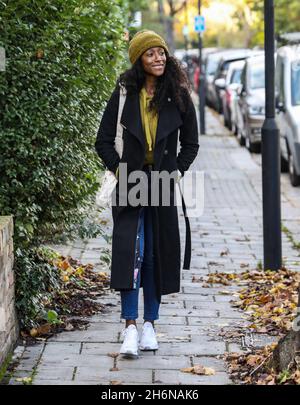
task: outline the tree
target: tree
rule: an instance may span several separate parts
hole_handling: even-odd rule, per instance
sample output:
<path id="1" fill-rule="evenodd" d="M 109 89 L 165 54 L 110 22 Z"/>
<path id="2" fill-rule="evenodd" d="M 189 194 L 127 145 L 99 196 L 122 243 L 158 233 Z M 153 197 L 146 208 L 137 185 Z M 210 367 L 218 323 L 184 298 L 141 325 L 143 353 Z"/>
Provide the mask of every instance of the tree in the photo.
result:
<path id="1" fill-rule="evenodd" d="M 275 9 L 276 29 L 276 33 L 280 34 L 287 32 L 300 32 L 300 4 L 299 0 L 291 0 L 287 1 L 283 0 L 275 0 Z"/>
<path id="2" fill-rule="evenodd" d="M 186 0 L 181 1 L 179 5 L 177 1 L 169 0 L 165 1 L 161 0 L 157 0 L 158 13 L 160 18 L 161 23 L 164 27 L 166 35 L 166 40 L 171 54 L 173 54 L 175 49 L 174 30 L 174 20 L 175 16 L 179 13 L 185 8 L 187 4 Z"/>

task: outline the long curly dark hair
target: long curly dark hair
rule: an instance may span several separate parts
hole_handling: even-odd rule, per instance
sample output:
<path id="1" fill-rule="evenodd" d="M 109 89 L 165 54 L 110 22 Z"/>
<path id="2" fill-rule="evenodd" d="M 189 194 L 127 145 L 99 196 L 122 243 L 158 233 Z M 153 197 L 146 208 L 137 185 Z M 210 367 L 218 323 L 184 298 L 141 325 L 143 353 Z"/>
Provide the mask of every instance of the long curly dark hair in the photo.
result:
<path id="1" fill-rule="evenodd" d="M 149 106 L 149 110 L 160 111 L 165 103 L 168 97 L 172 97 L 180 111 L 185 112 L 186 108 L 185 96 L 190 92 L 191 86 L 189 81 L 187 75 L 176 58 L 166 54 L 166 65 L 164 73 L 157 78 L 157 82 L 155 92 Z M 131 94 L 137 92 L 139 93 L 145 82 L 146 77 L 140 57 L 132 66 L 132 67 L 121 74 L 117 80 L 117 87 L 120 83 L 125 86 L 128 94 Z"/>

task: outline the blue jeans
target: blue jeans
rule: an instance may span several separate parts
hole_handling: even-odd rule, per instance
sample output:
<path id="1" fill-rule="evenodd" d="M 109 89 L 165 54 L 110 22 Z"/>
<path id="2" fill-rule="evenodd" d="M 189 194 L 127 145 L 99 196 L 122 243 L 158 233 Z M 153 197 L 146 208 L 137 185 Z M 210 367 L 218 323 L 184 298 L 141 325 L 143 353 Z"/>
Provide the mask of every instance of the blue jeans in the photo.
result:
<path id="1" fill-rule="evenodd" d="M 160 304 L 157 299 L 155 290 L 154 269 L 153 246 L 153 235 L 151 211 L 151 206 L 145 206 L 140 209 L 137 237 L 135 247 L 135 264 L 134 268 L 138 270 L 136 281 L 136 288 L 131 290 L 121 290 L 121 305 L 122 309 L 121 314 L 121 318 L 128 320 L 134 320 L 138 318 L 138 301 L 141 277 L 141 272 L 142 272 L 143 279 L 144 311 L 144 320 L 154 321 L 154 320 L 159 319 L 159 308 Z"/>

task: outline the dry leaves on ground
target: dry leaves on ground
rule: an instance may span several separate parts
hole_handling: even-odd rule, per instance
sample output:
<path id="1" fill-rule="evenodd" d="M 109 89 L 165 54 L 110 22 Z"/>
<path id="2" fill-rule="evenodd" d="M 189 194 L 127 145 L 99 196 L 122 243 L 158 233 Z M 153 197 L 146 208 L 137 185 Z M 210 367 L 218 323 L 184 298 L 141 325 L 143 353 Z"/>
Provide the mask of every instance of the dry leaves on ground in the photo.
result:
<path id="1" fill-rule="evenodd" d="M 290 330 L 296 313 L 298 298 L 298 291 L 300 280 L 300 273 L 289 270 L 284 267 L 278 271 L 248 270 L 240 274 L 231 274 L 219 272 L 210 274 L 205 280 L 205 284 L 209 283 L 214 284 L 220 284 L 229 286 L 233 284 L 243 286 L 238 293 L 238 300 L 232 303 L 232 305 L 244 310 L 251 322 L 250 328 L 257 333 L 266 333 L 274 335 L 279 335 L 285 333 Z"/>
<path id="2" fill-rule="evenodd" d="M 239 384 L 260 385 L 300 385 L 300 370 L 298 369 L 296 364 L 292 364 L 290 368 L 278 374 L 270 366 L 269 361 L 277 344 L 275 342 L 274 344 L 265 346 L 263 349 L 256 350 L 250 353 L 245 354 L 235 353 L 227 353 L 224 357 L 228 364 L 228 371 L 232 380 Z"/>
<path id="3" fill-rule="evenodd" d="M 237 294 L 233 294 L 239 298 L 235 301 L 232 301 L 232 305 L 243 310 L 251 323 L 248 327 L 254 332 L 282 336 L 290 330 L 296 314 L 298 299 L 298 292 L 300 281 L 300 273 L 289 270 L 284 267 L 277 271 L 248 270 L 240 274 L 231 274 L 218 272 L 210 274 L 207 278 L 204 279 L 205 283 L 228 285 L 238 285 L 242 287 Z M 251 353 L 244 354 L 234 353 L 226 354 L 225 359 L 228 364 L 228 370 L 232 378 L 241 381 L 245 384 L 270 385 L 281 384 L 300 384 L 300 371 L 295 364 L 289 369 L 277 375 L 269 365 L 269 360 L 272 356 L 276 344 L 272 344 L 258 350 L 253 349 Z"/>
<path id="4" fill-rule="evenodd" d="M 76 329 L 86 329 L 89 322 L 79 317 L 87 317 L 105 310 L 107 306 L 97 302 L 97 298 L 103 295 L 109 287 L 109 276 L 105 272 L 98 273 L 94 271 L 94 266 L 91 264 L 84 265 L 78 261 L 69 256 L 66 257 L 61 255 L 57 258 L 48 260 L 52 265 L 56 266 L 60 274 L 62 284 L 60 290 L 52 295 L 51 302 L 45 302 L 46 309 L 55 315 L 51 322 L 43 318 L 35 320 L 39 325 L 29 330 L 23 330 L 21 333 L 22 337 L 28 340 L 40 338 L 48 338 L 54 334 L 64 331 L 70 331 Z"/>
<path id="5" fill-rule="evenodd" d="M 215 375 L 215 371 L 213 368 L 205 367 L 201 365 L 194 365 L 196 366 L 181 369 L 180 371 L 187 373 L 195 374 L 200 375 L 207 375 L 205 376 Z"/>

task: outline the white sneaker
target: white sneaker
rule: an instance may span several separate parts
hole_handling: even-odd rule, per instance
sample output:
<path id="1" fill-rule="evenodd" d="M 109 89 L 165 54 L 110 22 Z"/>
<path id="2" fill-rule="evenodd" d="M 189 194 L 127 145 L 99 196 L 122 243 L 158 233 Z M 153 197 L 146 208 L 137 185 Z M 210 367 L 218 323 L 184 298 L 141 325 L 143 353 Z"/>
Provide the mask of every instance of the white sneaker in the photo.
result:
<path id="1" fill-rule="evenodd" d="M 139 337 L 137 329 L 135 325 L 131 324 L 126 328 L 122 331 L 122 336 L 124 339 L 123 343 L 120 350 L 120 353 L 129 357 L 137 357 L 138 353 Z"/>
<path id="2" fill-rule="evenodd" d="M 156 334 L 152 324 L 151 322 L 146 321 L 143 326 L 140 343 L 139 348 L 144 351 L 149 350 L 157 350 L 159 346 L 156 338 Z"/>

